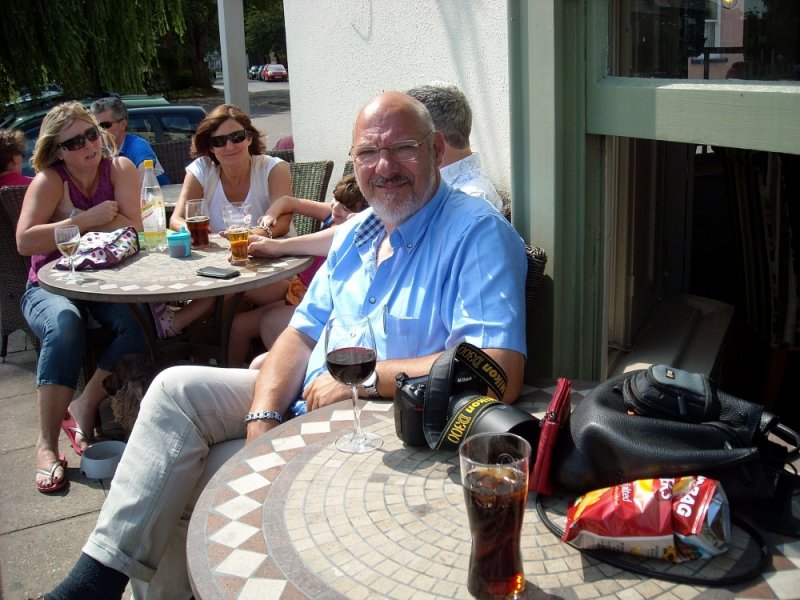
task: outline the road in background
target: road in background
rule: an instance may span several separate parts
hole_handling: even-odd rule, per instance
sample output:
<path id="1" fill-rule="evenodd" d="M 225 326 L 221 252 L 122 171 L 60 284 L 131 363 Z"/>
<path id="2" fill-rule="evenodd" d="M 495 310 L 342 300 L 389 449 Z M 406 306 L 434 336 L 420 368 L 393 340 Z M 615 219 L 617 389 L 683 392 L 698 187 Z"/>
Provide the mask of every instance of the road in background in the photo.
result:
<path id="1" fill-rule="evenodd" d="M 292 134 L 289 86 L 290 82 L 276 82 L 268 83 L 256 80 L 248 80 L 248 88 L 250 99 L 250 112 L 254 125 L 267 136 L 266 141 L 267 148 L 271 149 L 281 138 Z M 225 102 L 223 80 L 218 77 L 214 84 L 214 88 L 219 91 L 217 95 L 211 94 L 202 97 L 181 99 L 181 103 L 190 104 L 198 104 L 208 111 Z"/>

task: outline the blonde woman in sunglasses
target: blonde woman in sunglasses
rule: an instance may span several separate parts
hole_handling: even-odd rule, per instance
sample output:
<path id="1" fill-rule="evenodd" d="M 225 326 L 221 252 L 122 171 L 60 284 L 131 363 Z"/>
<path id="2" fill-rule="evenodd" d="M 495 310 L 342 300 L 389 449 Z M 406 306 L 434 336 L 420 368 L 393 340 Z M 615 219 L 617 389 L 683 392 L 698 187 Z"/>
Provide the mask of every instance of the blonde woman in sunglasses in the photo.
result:
<path id="1" fill-rule="evenodd" d="M 212 232 L 224 231 L 223 208 L 230 204 L 247 203 L 254 223 L 261 223 L 271 203 L 284 196 L 292 196 L 292 187 L 289 166 L 281 159 L 264 154 L 266 148 L 264 137 L 252 123 L 251 118 L 236 105 L 222 104 L 212 110 L 200 124 L 193 138 L 192 155 L 197 158 L 186 167 L 186 174 L 178 201 L 170 221 L 170 228 L 177 230 L 185 225 L 186 202 L 191 199 L 205 199 L 208 207 L 209 227 Z M 162 304 L 151 306 L 160 338 L 172 337 L 210 310 L 214 299 L 207 298 L 193 301 L 178 311 Z M 246 292 L 243 303 L 254 309 L 284 298 L 289 285 L 288 281 L 282 281 Z M 229 365 L 244 366 L 250 340 L 230 339 L 229 344 Z M 268 230 L 257 231 L 275 237 L 294 233 L 291 223 L 291 213 L 283 214 Z"/>
<path id="2" fill-rule="evenodd" d="M 77 226 L 82 234 L 91 231 L 111 231 L 128 225 L 142 231 L 138 194 L 139 188 L 137 169 L 127 158 L 111 156 L 104 146 L 114 144 L 100 129 L 93 115 L 78 102 L 67 102 L 52 108 L 44 118 L 32 160 L 37 173 L 26 193 L 17 227 L 16 237 L 19 254 L 31 257 L 31 270 L 21 304 L 26 319 L 41 343 L 37 369 L 37 394 L 40 418 L 40 433 L 36 448 L 36 488 L 43 493 L 53 493 L 68 484 L 66 472 L 67 460 L 58 450 L 59 433 L 64 430 L 76 454 L 81 455 L 90 440 L 99 404 L 106 395 L 101 384 L 124 354 L 147 351 L 145 339 L 137 322 L 125 305 L 74 300 L 44 290 L 38 284 L 37 270 L 60 255 L 55 243 L 55 229 L 69 225 Z M 79 396 L 73 400 L 82 361 L 86 351 L 85 320 L 88 315 L 114 333 L 114 338 L 98 362 L 98 367 Z"/>

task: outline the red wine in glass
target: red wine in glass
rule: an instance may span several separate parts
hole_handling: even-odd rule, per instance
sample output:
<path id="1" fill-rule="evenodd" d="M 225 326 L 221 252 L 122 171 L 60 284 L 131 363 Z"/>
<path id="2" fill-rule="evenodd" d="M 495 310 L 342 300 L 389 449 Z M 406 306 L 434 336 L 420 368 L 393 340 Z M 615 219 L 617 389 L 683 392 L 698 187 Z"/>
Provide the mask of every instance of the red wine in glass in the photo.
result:
<path id="1" fill-rule="evenodd" d="M 329 372 L 333 378 L 351 388 L 354 420 L 354 427 L 352 432 L 341 437 L 336 442 L 336 448 L 342 451 L 353 453 L 364 453 L 379 448 L 383 441 L 379 435 L 372 432 L 364 432 L 361 427 L 357 386 L 365 381 L 375 370 L 377 356 L 374 336 L 368 317 L 343 315 L 331 318 L 326 325 L 325 334 L 326 364 Z"/>
<path id="2" fill-rule="evenodd" d="M 336 349 L 328 353 L 326 359 L 328 370 L 335 379 L 349 386 L 357 385 L 365 381 L 374 370 L 376 363 L 376 354 L 374 350 L 360 347 L 349 347 Z"/>

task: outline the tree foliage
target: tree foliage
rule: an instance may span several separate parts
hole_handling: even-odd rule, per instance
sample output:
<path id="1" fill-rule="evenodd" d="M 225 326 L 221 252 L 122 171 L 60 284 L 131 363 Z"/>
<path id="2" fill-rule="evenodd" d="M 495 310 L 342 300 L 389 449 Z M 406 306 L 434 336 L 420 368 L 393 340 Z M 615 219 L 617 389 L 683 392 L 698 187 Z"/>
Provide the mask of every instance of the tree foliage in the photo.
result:
<path id="1" fill-rule="evenodd" d="M 60 86 L 68 96 L 77 96 L 110 90 L 122 93 L 143 92 L 146 74 L 155 63 L 160 39 L 169 32 L 182 36 L 184 32 L 183 0 L 129 0 L 122 2 L 71 0 L 25 0 L 5 3 L 3 17 L 0 22 L 3 44 L 0 65 L 0 98 L 5 102 L 14 100 L 22 89 L 37 94 L 52 84 Z"/>
<path id="2" fill-rule="evenodd" d="M 245 43 L 248 52 L 266 60 L 267 55 L 273 53 L 285 60 L 286 54 L 286 41 L 283 4 L 283 0 L 267 0 L 257 1 L 253 0 L 245 5 Z"/>

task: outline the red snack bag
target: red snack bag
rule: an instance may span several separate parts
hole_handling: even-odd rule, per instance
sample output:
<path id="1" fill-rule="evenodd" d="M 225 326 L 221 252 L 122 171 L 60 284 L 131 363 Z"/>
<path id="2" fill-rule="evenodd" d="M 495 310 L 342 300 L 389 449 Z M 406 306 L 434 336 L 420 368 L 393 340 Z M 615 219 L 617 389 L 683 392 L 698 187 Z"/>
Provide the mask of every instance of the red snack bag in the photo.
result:
<path id="1" fill-rule="evenodd" d="M 702 477 L 683 477 L 677 479 L 665 478 L 636 481 L 594 491 L 580 497 L 568 511 L 566 528 L 562 540 L 582 549 L 599 548 L 679 562 L 695 558 L 712 556 L 725 551 L 730 537 L 730 529 L 727 501 L 718 482 Z"/>

